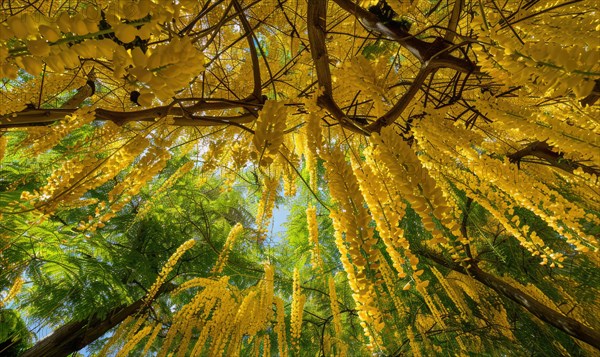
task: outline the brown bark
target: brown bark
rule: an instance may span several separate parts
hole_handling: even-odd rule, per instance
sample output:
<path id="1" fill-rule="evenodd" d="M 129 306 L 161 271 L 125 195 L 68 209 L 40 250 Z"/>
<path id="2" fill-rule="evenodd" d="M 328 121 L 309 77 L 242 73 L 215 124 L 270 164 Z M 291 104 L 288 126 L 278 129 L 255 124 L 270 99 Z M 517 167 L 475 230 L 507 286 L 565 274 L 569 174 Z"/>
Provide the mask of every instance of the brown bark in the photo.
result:
<path id="1" fill-rule="evenodd" d="M 174 116 L 174 125 L 185 126 L 211 126 L 249 123 L 256 119 L 256 112 L 261 108 L 265 98 L 256 99 L 253 96 L 239 101 L 223 100 L 216 99 L 212 100 L 206 100 L 196 99 L 194 104 L 186 106 L 175 105 L 175 104 L 134 111 L 120 111 L 101 109 L 95 110 L 96 120 L 107 121 L 112 121 L 121 126 L 130 121 L 142 121 L 153 122 L 158 118 L 168 115 Z M 0 116 L 0 129 L 7 128 L 25 127 L 50 125 L 57 121 L 62 120 L 67 115 L 75 112 L 75 108 L 45 109 L 28 109 L 11 115 Z M 195 113 L 210 110 L 233 109 L 238 108 L 247 112 L 238 116 L 227 117 L 221 116 L 215 117 L 207 116 L 197 117 Z"/>
<path id="2" fill-rule="evenodd" d="M 587 343 L 599 350 L 600 350 L 600 333 L 597 331 L 545 305 L 521 290 L 500 279 L 495 276 L 477 268 L 468 270 L 475 279 L 499 293 L 518 303 L 541 320 L 582 341 Z"/>
<path id="3" fill-rule="evenodd" d="M 140 312 L 144 312 L 150 305 L 145 302 L 145 296 L 128 305 L 120 306 L 111 310 L 105 317 L 92 316 L 88 320 L 71 322 L 62 326 L 27 350 L 19 357 L 63 357 L 78 351 L 85 347 L 99 338 L 111 329 L 118 325 L 128 317 Z M 170 292 L 177 287 L 173 284 L 169 283 L 162 286 L 157 294 L 157 296 Z"/>
<path id="4" fill-rule="evenodd" d="M 518 164 L 520 160 L 527 156 L 533 156 L 543 160 L 550 165 L 560 169 L 569 173 L 573 173 L 574 170 L 581 168 L 584 172 L 600 176 L 600 169 L 589 166 L 569 160 L 564 158 L 562 154 L 554 152 L 551 146 L 545 142 L 536 141 L 528 145 L 524 148 L 514 153 L 508 155 L 509 161 Z"/>
<path id="5" fill-rule="evenodd" d="M 325 41 L 327 6 L 327 0 L 315 0 L 308 2 L 308 11 L 307 16 L 308 30 L 308 34 L 310 45 L 310 50 L 317 74 L 318 84 L 322 92 L 319 96 L 317 101 L 318 105 L 329 112 L 343 127 L 360 134 L 369 134 L 361 126 L 350 118 L 342 111 L 333 98 L 333 89 L 329 64 L 329 59 Z"/>
<path id="6" fill-rule="evenodd" d="M 580 101 L 581 105 L 585 107 L 586 106 L 591 106 L 595 104 L 600 98 L 600 79 L 596 79 L 595 81 L 595 85 L 591 93 Z"/>
<path id="7" fill-rule="evenodd" d="M 437 68 L 451 68 L 464 73 L 471 73 L 477 70 L 477 67 L 467 59 L 458 58 L 448 53 L 450 49 L 457 49 L 442 38 L 437 38 L 432 42 L 427 42 L 417 38 L 411 34 L 396 26 L 389 26 L 389 24 L 382 21 L 376 15 L 361 7 L 351 0 L 334 0 L 337 5 L 353 15 L 360 21 L 363 26 L 369 30 L 377 32 L 395 41 L 405 48 L 420 61 L 424 65 L 429 64 Z M 454 21 L 458 22 L 462 8 L 460 5 L 451 18 L 451 27 Z"/>
<path id="8" fill-rule="evenodd" d="M 440 68 L 449 68 L 466 73 L 477 71 L 477 67 L 467 59 L 455 57 L 449 53 L 454 47 L 442 38 L 437 38 L 432 42 L 427 42 L 413 36 L 399 27 L 391 27 L 380 19 L 374 14 L 348 0 L 335 0 L 338 6 L 355 16 L 367 29 L 378 32 L 395 41 L 407 49 L 421 62 L 422 66 L 409 88 L 389 111 L 375 121 L 365 127 L 342 111 L 334 100 L 329 61 L 325 40 L 326 34 L 327 0 L 308 1 L 307 21 L 311 55 L 316 69 L 318 83 L 322 92 L 318 99 L 318 104 L 332 115 L 345 128 L 364 135 L 369 135 L 373 132 L 379 132 L 382 128 L 395 122 L 409 105 L 423 85 L 428 76 Z M 459 3 L 453 11 L 450 22 L 451 29 L 460 16 L 462 7 Z"/>
<path id="9" fill-rule="evenodd" d="M 499 294 L 508 298 L 524 308 L 538 318 L 548 324 L 581 341 L 585 342 L 599 350 L 600 350 L 600 333 L 592 328 L 545 305 L 530 295 L 495 276 L 482 270 L 474 265 L 468 269 L 456 263 L 448 261 L 436 253 L 425 248 L 418 248 L 416 253 L 429 259 L 445 267 L 470 277 L 476 280 L 495 291 Z"/>
<path id="10" fill-rule="evenodd" d="M 109 312 L 107 316 L 103 318 L 93 317 L 85 321 L 70 322 L 55 330 L 52 334 L 41 340 L 26 351 L 21 357 L 62 357 L 78 351 L 85 347 L 103 335 L 108 331 L 119 324 L 128 317 L 140 311 L 144 306 L 144 301 L 140 299 L 129 305 L 116 308 Z"/>

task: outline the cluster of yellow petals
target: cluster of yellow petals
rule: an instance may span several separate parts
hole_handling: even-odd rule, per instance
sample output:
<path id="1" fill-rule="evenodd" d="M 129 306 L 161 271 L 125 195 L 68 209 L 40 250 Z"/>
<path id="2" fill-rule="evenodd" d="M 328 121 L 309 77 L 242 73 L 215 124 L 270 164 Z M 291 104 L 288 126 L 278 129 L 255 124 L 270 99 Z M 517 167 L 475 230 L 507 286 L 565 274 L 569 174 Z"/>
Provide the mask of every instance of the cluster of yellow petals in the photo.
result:
<path id="1" fill-rule="evenodd" d="M 95 116 L 93 107 L 83 107 L 68 115 L 62 120 L 51 126 L 43 128 L 39 128 L 30 134 L 27 141 L 32 143 L 30 149 L 31 155 L 36 156 L 50 149 L 55 146 L 65 137 L 74 130 L 93 121 Z"/>
<path id="2" fill-rule="evenodd" d="M 229 255 L 238 238 L 243 231 L 243 226 L 238 222 L 230 231 L 226 239 L 225 243 L 221 252 L 218 257 L 217 261 L 211 271 L 212 274 L 217 274 L 221 273 L 224 267 L 227 263 Z"/>
<path id="3" fill-rule="evenodd" d="M 302 320 L 304 308 L 304 305 L 306 301 L 306 296 L 302 294 L 300 284 L 300 275 L 298 269 L 295 268 L 293 278 L 293 293 L 292 297 L 291 318 L 291 341 L 292 347 L 297 356 L 300 352 L 300 339 L 302 331 Z"/>
<path id="4" fill-rule="evenodd" d="M 151 325 L 149 325 L 144 327 L 129 338 L 123 347 L 119 351 L 116 355 L 118 357 L 123 357 L 128 356 L 133 348 L 145 337 L 152 332 L 153 329 Z"/>
<path id="5" fill-rule="evenodd" d="M 266 102 L 262 109 L 256 122 L 256 127 L 254 133 L 253 142 L 255 150 L 252 154 L 252 158 L 256 160 L 261 166 L 269 166 L 275 159 L 284 140 L 284 131 L 286 127 L 286 120 L 288 115 L 288 111 L 284 102 L 271 100 Z"/>
<path id="6" fill-rule="evenodd" d="M 309 236 L 309 243 L 311 246 L 311 264 L 314 270 L 315 269 L 323 272 L 323 262 L 320 251 L 320 246 L 318 238 L 318 228 L 317 215 L 316 208 L 311 205 L 306 209 L 307 221 L 307 225 Z"/>
<path id="7" fill-rule="evenodd" d="M 468 316 L 469 307 L 468 306 L 460 294 L 457 293 L 452 286 L 448 283 L 448 279 L 441 274 L 437 268 L 431 266 L 431 271 L 440 283 L 442 287 L 448 296 L 453 302 L 460 314 L 460 318 L 466 320 Z"/>
<path id="8" fill-rule="evenodd" d="M 330 304 L 332 315 L 332 320 L 335 336 L 337 355 L 342 357 L 347 355 L 347 346 L 343 343 L 342 328 L 342 324 L 340 308 L 339 304 L 335 285 L 335 281 L 333 277 L 329 277 L 328 281 Z"/>
<path id="9" fill-rule="evenodd" d="M 390 257 L 397 272 L 399 278 L 404 278 L 406 274 L 403 267 L 405 260 L 400 252 L 404 251 L 410 255 L 409 248 L 410 244 L 404 235 L 404 230 L 398 226 L 405 213 L 406 206 L 395 188 L 387 183 L 389 178 L 384 169 L 377 164 L 367 152 L 366 159 L 362 166 L 354 159 L 351 161 L 354 174 L 359 184 L 360 190 L 369 208 L 371 215 L 377 226 L 377 230 L 386 247 L 386 250 Z M 368 184 L 377 180 L 383 183 L 382 185 L 376 185 Z"/>
<path id="10" fill-rule="evenodd" d="M 380 135 L 372 135 L 373 151 L 373 157 L 386 166 L 403 197 L 410 203 L 412 208 L 418 213 L 422 220 L 425 228 L 432 233 L 433 238 L 432 243 L 448 243 L 446 235 L 436 223 L 434 219 L 447 224 L 448 228 L 455 236 L 460 236 L 459 224 L 448 219 L 449 208 L 444 197 L 426 168 L 422 165 L 414 152 L 402 138 L 391 128 L 382 130 Z"/>
<path id="11" fill-rule="evenodd" d="M 587 11 L 589 4 L 581 3 L 564 4 L 559 11 L 581 12 L 581 16 L 559 16 L 551 9 L 556 4 L 551 1 L 543 1 L 531 6 L 520 6 L 511 14 L 513 25 L 505 27 L 503 16 L 497 11 L 488 11 L 475 17 L 472 26 L 479 29 L 479 39 L 488 44 L 486 48 L 475 46 L 479 61 L 484 70 L 500 81 L 508 80 L 515 85 L 523 85 L 535 95 L 548 96 L 560 96 L 572 90 L 577 98 L 582 98 L 589 94 L 594 86 L 594 74 L 597 75 L 599 68 L 600 49 L 589 42 L 591 38 L 595 38 L 598 28 L 597 17 L 593 11 Z M 558 17 L 567 31 L 556 31 L 553 27 Z"/>
<path id="12" fill-rule="evenodd" d="M 219 139 L 210 141 L 208 145 L 207 151 L 203 154 L 202 173 L 207 174 L 212 174 L 220 163 L 221 158 L 226 151 L 228 144 L 224 139 L 220 138 Z"/>
<path id="13" fill-rule="evenodd" d="M 154 298 L 167 277 L 167 276 L 173 269 L 175 265 L 179 260 L 184 253 L 195 245 L 195 239 L 190 239 L 182 244 L 171 256 L 161 270 L 155 282 L 149 290 L 145 298 L 146 303 L 150 303 Z"/>
<path id="14" fill-rule="evenodd" d="M 283 181 L 284 195 L 287 197 L 292 197 L 296 195 L 297 190 L 296 181 L 298 174 L 295 168 L 300 166 L 300 156 L 295 151 L 291 151 L 288 147 L 293 147 L 293 139 L 289 134 L 284 137 L 284 144 L 280 147 L 280 151 L 275 161 L 276 162 L 276 166 L 275 170 L 279 171 Z"/>
<path id="15" fill-rule="evenodd" d="M 116 348 L 118 342 L 127 341 L 125 338 L 128 334 L 128 329 L 132 328 L 131 323 L 135 321 L 135 317 L 130 315 L 122 321 L 114 333 L 104 345 L 98 354 L 101 356 L 105 356 L 112 352 L 112 350 Z"/>
<path id="16" fill-rule="evenodd" d="M 393 271 L 393 270 L 383 256 L 382 253 L 378 261 L 380 262 L 379 269 L 386 286 L 387 286 L 389 298 L 391 299 L 396 311 L 399 316 L 403 315 L 407 310 L 398 294 L 397 295 L 396 289 L 398 285 L 398 281 Z"/>
<path id="17" fill-rule="evenodd" d="M 423 119 L 414 131 L 420 146 L 427 154 L 421 156 L 421 160 L 426 160 L 432 169 L 442 176 L 450 177 L 458 188 L 465 191 L 467 195 L 489 211 L 495 219 L 501 223 L 506 230 L 534 255 L 540 256 L 543 264 L 561 267 L 564 257 L 562 253 L 553 251 L 543 241 L 528 225 L 521 224 L 519 216 L 515 214 L 515 209 L 519 207 L 526 208 L 542 219 L 557 232 L 564 236 L 566 241 L 578 250 L 585 252 L 597 249 L 597 240 L 584 232 L 583 222 L 593 218 L 577 203 L 569 200 L 556 190 L 549 187 L 540 171 L 527 168 L 520 169 L 508 160 L 501 160 L 481 152 L 476 145 L 483 142 L 483 138 L 477 133 L 460 127 L 445 119 L 442 114 Z M 458 142 L 447 140 L 453 137 L 460 137 L 470 139 Z M 497 116 L 501 122 L 503 117 Z"/>
<path id="18" fill-rule="evenodd" d="M 172 19 L 179 12 L 183 5 L 170 3 L 162 4 L 148 0 L 143 0 L 135 3 L 125 2 L 112 2 L 103 11 L 93 6 L 87 6 L 79 11 L 62 11 L 49 18 L 40 12 L 33 14 L 25 12 L 8 17 L 2 24 L 0 39 L 0 77 L 16 79 L 19 67 L 36 77 L 44 70 L 56 73 L 61 73 L 80 66 L 80 59 L 89 58 L 105 59 L 113 62 L 113 77 L 122 78 L 127 75 L 136 80 L 141 92 L 138 102 L 143 106 L 151 105 L 154 98 L 164 101 L 170 99 L 177 90 L 188 84 L 190 80 L 204 70 L 204 54 L 195 47 L 190 36 L 176 36 L 166 43 L 157 42 L 150 48 L 143 50 L 139 47 L 127 50 L 115 41 L 101 37 L 111 35 L 123 44 L 130 44 L 138 38 L 144 41 L 161 36 L 163 30 L 159 24 Z M 103 22 L 109 25 L 110 29 L 100 29 L 99 25 Z M 20 42 L 22 47 L 14 46 L 14 41 Z M 9 41 L 13 44 L 10 49 L 6 45 Z"/>
<path id="19" fill-rule="evenodd" d="M 287 344 L 285 340 L 285 328 L 283 300 L 274 296 L 274 270 L 271 264 L 264 264 L 265 277 L 255 286 L 242 290 L 229 283 L 229 277 L 213 278 L 194 278 L 180 285 L 172 294 L 176 295 L 191 289 L 198 289 L 192 299 L 177 311 L 168 326 L 161 324 L 148 324 L 145 316 L 140 317 L 134 325 L 127 324 L 111 344 L 122 340 L 126 342 L 118 354 L 125 355 L 141 342 L 143 337 L 150 335 L 144 346 L 144 351 L 148 351 L 160 331 L 165 331 L 166 335 L 157 354 L 158 357 L 170 356 L 225 355 L 238 356 L 243 345 L 254 344 L 254 351 L 258 351 L 261 343 L 264 357 L 270 354 L 270 338 L 265 338 L 264 331 L 272 325 L 276 328 L 280 353 L 284 357 L 287 353 Z M 278 308 L 277 323 L 273 324 L 273 305 Z M 171 259 L 182 254 L 181 246 Z"/>
<path id="20" fill-rule="evenodd" d="M 22 288 L 24 281 L 22 277 L 18 277 L 14 280 L 13 284 L 6 294 L 2 300 L 0 300 L 0 308 L 2 308 L 16 296 Z"/>
<path id="21" fill-rule="evenodd" d="M 77 200 L 90 190 L 107 182 L 118 173 L 130 165 L 148 145 L 148 141 L 143 135 L 137 135 L 121 140 L 112 147 L 104 158 L 100 158 L 93 155 L 83 158 L 77 157 L 63 162 L 62 166 L 54 171 L 47 179 L 48 183 L 37 191 L 32 193 L 24 192 L 22 196 L 23 200 L 30 201 L 42 211 L 52 211 L 59 205 L 67 206 L 72 203 L 77 204 Z M 113 132 L 113 125 L 106 125 L 103 135 Z M 98 152 L 104 151 L 98 147 Z"/>
<path id="22" fill-rule="evenodd" d="M 314 108 L 309 109 L 312 110 L 308 116 L 305 131 L 305 146 L 306 150 L 304 151 L 306 163 L 306 168 L 309 173 L 310 181 L 310 186 L 313 192 L 317 192 L 317 159 L 319 151 L 322 145 L 322 135 L 320 123 L 320 117 L 316 114 L 320 112 Z"/>
<path id="23" fill-rule="evenodd" d="M 264 177 L 263 189 L 256 216 L 256 225 L 258 229 L 257 236 L 257 241 L 260 243 L 266 239 L 269 224 L 270 224 L 277 195 L 277 191 L 279 184 L 279 178 Z"/>
<path id="24" fill-rule="evenodd" d="M 275 328 L 277 334 L 279 355 L 282 357 L 287 357 L 288 353 L 287 344 L 286 333 L 285 314 L 284 301 L 279 297 L 275 297 L 275 301 L 277 314 L 277 320 Z"/>
<path id="25" fill-rule="evenodd" d="M 341 254 L 340 259 L 348 278 L 348 282 L 353 292 L 353 298 L 357 304 L 358 313 L 364 333 L 371 340 L 367 347 L 371 349 L 382 348 L 379 332 L 384 328 L 383 317 L 377 306 L 374 285 L 379 283 L 379 279 L 375 277 L 371 278 L 366 274 L 377 272 L 378 262 L 368 260 L 366 257 L 376 257 L 374 232 L 370 224 L 371 218 L 364 205 L 364 200 L 361 196 L 358 183 L 343 154 L 337 149 L 325 155 L 327 173 L 330 191 L 333 199 L 340 207 L 336 210 L 332 210 L 330 214 L 335 231 L 335 243 Z"/>

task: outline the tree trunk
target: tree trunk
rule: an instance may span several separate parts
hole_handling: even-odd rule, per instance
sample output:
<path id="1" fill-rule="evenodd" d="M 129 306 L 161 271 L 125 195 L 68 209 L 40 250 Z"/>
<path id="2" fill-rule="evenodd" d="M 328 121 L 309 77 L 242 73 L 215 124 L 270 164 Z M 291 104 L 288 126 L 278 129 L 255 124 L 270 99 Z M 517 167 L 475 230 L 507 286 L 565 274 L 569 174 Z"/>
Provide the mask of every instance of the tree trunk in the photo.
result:
<path id="1" fill-rule="evenodd" d="M 469 271 L 475 279 L 494 290 L 498 293 L 507 297 L 521 305 L 531 313 L 543 321 L 582 341 L 587 343 L 600 350 L 600 333 L 597 331 L 545 305 L 526 293 L 504 281 L 478 268 L 473 269 L 469 269 Z"/>
<path id="2" fill-rule="evenodd" d="M 20 357 L 63 357 L 78 351 L 85 347 L 96 340 L 130 316 L 138 312 L 142 312 L 151 305 L 145 302 L 146 295 L 138 300 L 128 305 L 118 307 L 113 309 L 103 318 L 92 316 L 87 320 L 67 323 L 56 330 L 50 335 L 39 341 L 33 346 L 24 352 Z M 161 286 L 154 300 L 163 294 L 174 290 L 177 286 L 171 283 L 168 283 Z"/>
<path id="3" fill-rule="evenodd" d="M 572 174 L 574 170 L 581 168 L 585 173 L 596 175 L 600 175 L 600 170 L 596 167 L 586 165 L 582 163 L 567 159 L 565 159 L 563 154 L 561 153 L 554 152 L 552 146 L 545 142 L 535 141 L 524 148 L 507 156 L 510 162 L 519 164 L 522 159 L 527 156 L 533 156 L 545 161 L 550 165 Z"/>
<path id="4" fill-rule="evenodd" d="M 569 335 L 590 345 L 600 350 L 600 333 L 574 319 L 569 317 L 554 309 L 545 305 L 530 295 L 495 276 L 484 271 L 477 267 L 472 267 L 467 269 L 456 263 L 448 261 L 439 255 L 425 248 L 418 248 L 416 253 L 429 259 L 445 267 L 468 276 L 476 280 L 500 294 L 512 300 L 543 321 L 555 327 Z"/>
<path id="5" fill-rule="evenodd" d="M 110 311 L 105 318 L 92 317 L 88 320 L 67 323 L 56 330 L 50 335 L 39 341 L 33 346 L 24 352 L 21 357 L 62 357 L 78 351 L 91 343 L 119 324 L 129 316 L 134 314 L 144 307 L 143 297 L 129 305 L 118 307 Z"/>

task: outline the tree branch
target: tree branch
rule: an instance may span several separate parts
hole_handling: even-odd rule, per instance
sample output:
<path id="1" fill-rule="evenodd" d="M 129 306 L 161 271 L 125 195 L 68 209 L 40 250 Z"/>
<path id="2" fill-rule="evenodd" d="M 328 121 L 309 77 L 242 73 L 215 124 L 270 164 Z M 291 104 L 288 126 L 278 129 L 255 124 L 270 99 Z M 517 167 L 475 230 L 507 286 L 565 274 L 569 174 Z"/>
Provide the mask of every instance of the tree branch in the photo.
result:
<path id="1" fill-rule="evenodd" d="M 444 51 L 450 47 L 449 43 L 442 38 L 438 37 L 431 43 L 422 40 L 415 37 L 398 26 L 392 26 L 388 23 L 383 21 L 376 15 L 359 6 L 355 3 L 349 0 L 334 0 L 339 6 L 356 17 L 366 29 L 379 33 L 397 42 L 408 50 L 412 54 L 424 65 L 434 57 L 438 59 L 443 66 L 447 68 L 451 68 L 461 72 L 470 73 L 476 70 L 476 66 L 468 60 L 455 57 Z"/>
<path id="2" fill-rule="evenodd" d="M 348 117 L 339 107 L 333 99 L 333 94 L 331 77 L 331 73 L 329 67 L 329 59 L 325 42 L 326 21 L 327 11 L 327 0 L 312 0 L 308 2 L 308 11 L 307 16 L 310 51 L 315 65 L 319 87 L 323 92 L 319 96 L 317 100 L 318 105 L 329 112 L 333 117 L 339 121 L 341 125 L 348 129 L 361 134 L 369 134 Z"/>
<path id="3" fill-rule="evenodd" d="M 187 106 L 174 107 L 172 104 L 129 112 L 110 110 L 100 108 L 95 110 L 96 120 L 107 121 L 112 121 L 119 125 L 132 121 L 146 121 L 151 122 L 166 115 L 173 115 L 175 119 L 175 125 L 188 126 L 210 126 L 219 125 L 215 118 L 208 116 L 203 120 L 204 116 L 193 116 L 194 113 L 202 111 L 240 108 L 255 112 L 262 106 L 261 99 L 256 99 L 252 96 L 239 101 L 235 101 L 220 99 L 194 99 L 197 103 Z M 74 113 L 77 108 L 62 109 L 27 109 L 20 112 L 0 116 L 0 129 L 9 128 L 50 125 L 57 121 L 64 119 L 65 115 Z M 228 121 L 235 121 L 239 123 L 248 123 L 256 118 L 251 112 L 233 117 L 219 117 L 223 125 L 229 125 Z"/>
<path id="4" fill-rule="evenodd" d="M 500 294 L 512 300 L 521 306 L 541 320 L 555 327 L 569 335 L 590 345 L 600 350 L 600 333 L 597 331 L 547 306 L 537 300 L 517 287 L 515 287 L 495 276 L 486 272 L 475 266 L 472 266 L 468 269 L 457 263 L 448 261 L 436 253 L 424 247 L 415 249 L 415 253 L 425 257 L 447 268 L 468 276 L 476 280 Z"/>
<path id="5" fill-rule="evenodd" d="M 377 120 L 366 127 L 367 132 L 379 132 L 382 128 L 395 122 L 402 113 L 408 106 L 424 83 L 428 75 L 432 73 L 432 69 L 424 66 L 419 72 L 408 89 L 391 109 Z"/>
<path id="6" fill-rule="evenodd" d="M 585 107 L 586 106 L 591 106 L 595 104 L 598 99 L 600 99 L 600 79 L 596 79 L 595 81 L 595 85 L 591 93 L 580 101 L 580 104 Z"/>
<path id="7" fill-rule="evenodd" d="M 136 301 L 128 305 L 115 308 L 106 314 L 104 318 L 93 316 L 88 320 L 72 322 L 65 324 L 24 352 L 20 357 L 63 357 L 78 351 L 85 347 L 99 338 L 111 329 L 118 325 L 128 317 L 133 315 L 148 308 L 144 296 Z M 172 284 L 164 284 L 158 294 L 163 294 L 173 290 L 177 287 Z"/>
<path id="8" fill-rule="evenodd" d="M 327 0 L 308 1 L 307 19 L 308 25 L 308 32 L 310 47 L 310 51 L 316 68 L 318 83 L 323 91 L 323 95 L 332 96 L 332 90 L 331 75 L 329 67 L 329 61 L 325 41 L 326 22 L 327 10 Z"/>
<path id="9" fill-rule="evenodd" d="M 543 160 L 552 166 L 560 169 L 566 172 L 571 173 L 580 168 L 587 173 L 600 176 L 600 169 L 595 167 L 589 166 L 570 160 L 564 158 L 562 153 L 557 153 L 553 151 L 551 146 L 545 142 L 535 141 L 524 148 L 514 153 L 507 155 L 510 162 L 519 164 L 521 160 L 526 156 L 534 156 Z"/>
<path id="10" fill-rule="evenodd" d="M 242 7 L 237 0 L 233 0 L 233 5 L 239 15 L 239 17 L 247 37 L 252 64 L 253 72 L 253 82 L 254 80 L 253 93 L 254 97 L 258 100 L 261 100 L 261 90 L 262 86 L 261 79 L 259 63 L 256 47 L 255 41 L 258 41 L 251 26 L 244 13 Z"/>
<path id="11" fill-rule="evenodd" d="M 465 2 L 464 0 L 455 0 L 455 2 L 452 10 L 451 17 L 449 21 L 444 39 L 450 43 L 452 43 L 454 38 L 462 10 L 464 6 Z"/>
<path id="12" fill-rule="evenodd" d="M 95 83 L 96 78 L 94 69 L 92 69 L 88 75 L 88 79 L 85 85 L 79 88 L 75 94 L 66 102 L 59 108 L 63 109 L 72 109 L 76 108 L 88 98 L 92 96 L 95 92 L 96 88 Z"/>

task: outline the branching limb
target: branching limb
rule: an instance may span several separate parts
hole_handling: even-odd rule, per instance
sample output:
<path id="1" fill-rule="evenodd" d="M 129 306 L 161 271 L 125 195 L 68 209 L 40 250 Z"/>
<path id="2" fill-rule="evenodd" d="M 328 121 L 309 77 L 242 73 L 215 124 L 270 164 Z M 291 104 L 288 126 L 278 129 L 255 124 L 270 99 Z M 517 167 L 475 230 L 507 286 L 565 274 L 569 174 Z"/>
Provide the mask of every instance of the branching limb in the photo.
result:
<path id="1" fill-rule="evenodd" d="M 333 95 L 331 75 L 329 67 L 329 59 L 325 42 L 326 21 L 327 11 L 327 4 L 326 0 L 308 1 L 308 12 L 307 17 L 309 38 L 311 55 L 315 65 L 319 87 L 322 91 L 318 98 L 318 105 L 326 110 L 346 128 L 355 132 L 362 134 L 368 134 L 360 126 L 352 121 L 339 107 L 333 99 Z"/>
<path id="2" fill-rule="evenodd" d="M 397 102 L 388 112 L 366 127 L 367 132 L 379 132 L 384 127 L 390 125 L 398 119 L 402 113 L 408 106 L 424 83 L 428 75 L 432 72 L 432 68 L 424 67 L 419 72 L 407 90 Z"/>
<path id="3" fill-rule="evenodd" d="M 397 42 L 404 47 L 416 57 L 421 63 L 425 64 L 435 56 L 438 62 L 437 67 L 443 67 L 450 68 L 467 73 L 473 72 L 476 68 L 471 62 L 466 59 L 462 59 L 451 55 L 444 50 L 448 48 L 448 42 L 441 38 L 437 38 L 430 43 L 417 38 L 412 35 L 399 26 L 389 26 L 389 24 L 382 21 L 378 16 L 359 6 L 350 0 L 334 0 L 340 7 L 352 14 L 360 21 L 363 26 L 369 30 L 377 32 Z"/>
<path id="4" fill-rule="evenodd" d="M 453 7 L 451 15 L 444 38 L 444 39 L 450 43 L 452 43 L 455 35 L 458 24 L 465 2 L 464 0 L 456 0 Z"/>
<path id="5" fill-rule="evenodd" d="M 261 90 L 262 86 L 259 62 L 256 47 L 255 41 L 258 41 L 251 26 L 244 13 L 241 5 L 237 0 L 233 0 L 233 5 L 235 9 L 238 13 L 241 22 L 247 37 L 249 49 L 251 57 L 253 73 L 253 79 L 254 83 L 253 90 L 253 94 L 256 99 L 259 100 L 261 99 Z"/>
<path id="6" fill-rule="evenodd" d="M 600 176 L 600 168 L 586 165 L 564 158 L 562 153 L 557 153 L 553 151 L 551 146 L 545 142 L 535 141 L 524 148 L 507 156 L 510 162 L 519 164 L 522 159 L 527 156 L 534 156 L 546 162 L 550 165 L 570 173 L 580 168 L 586 173 Z"/>
<path id="7" fill-rule="evenodd" d="M 70 322 L 60 327 L 47 337 L 39 341 L 20 356 L 24 357 L 51 356 L 65 356 L 73 354 L 98 339 L 108 331 L 123 322 L 127 317 L 144 312 L 149 308 L 145 301 L 145 296 L 128 305 L 117 307 L 110 311 L 104 316 L 93 316 L 86 320 Z M 160 289 L 157 296 L 161 296 L 174 290 L 177 286 L 173 284 L 164 284 Z"/>
<path id="8" fill-rule="evenodd" d="M 600 350 L 600 333 L 590 327 L 551 308 L 517 287 L 513 286 L 505 281 L 474 266 L 467 269 L 459 264 L 447 260 L 438 254 L 426 248 L 422 247 L 417 249 L 416 253 L 429 259 L 447 268 L 468 276 L 476 280 L 497 292 L 497 293 L 510 299 L 527 310 L 538 318 L 577 339 L 583 341 Z"/>
<path id="9" fill-rule="evenodd" d="M 591 93 L 580 101 L 581 105 L 585 107 L 586 106 L 591 106 L 595 104 L 600 98 L 600 79 L 596 79 L 598 80 L 595 80 L 595 85 Z"/>
<path id="10" fill-rule="evenodd" d="M 191 99 L 197 103 L 187 106 L 174 107 L 170 105 L 162 106 L 130 112 L 109 110 L 100 108 L 95 110 L 96 120 L 111 121 L 119 125 L 132 121 L 146 121 L 151 122 L 168 114 L 175 117 L 175 125 L 194 126 L 209 126 L 220 125 L 214 121 L 219 119 L 225 125 L 232 121 L 239 123 L 247 123 L 255 119 L 253 112 L 257 111 L 262 105 L 253 96 L 239 101 L 215 99 Z M 11 128 L 50 125 L 57 121 L 64 119 L 65 115 L 74 113 L 77 108 L 62 109 L 28 109 L 19 112 L 5 115 L 0 117 L 0 129 Z M 234 109 L 236 108 L 246 109 L 250 112 L 239 116 L 214 118 L 210 116 L 195 116 L 194 113 L 210 110 Z"/>
<path id="11" fill-rule="evenodd" d="M 92 69 L 88 75 L 88 79 L 85 85 L 79 88 L 75 94 L 66 102 L 59 108 L 64 109 L 69 109 L 78 108 L 80 104 L 82 104 L 86 99 L 90 97 L 95 93 L 96 89 L 95 82 L 96 78 L 94 69 Z"/>
<path id="12" fill-rule="evenodd" d="M 310 45 L 310 50 L 315 66 L 319 85 L 323 92 L 322 94 L 326 96 L 332 96 L 332 88 L 331 75 L 329 67 L 329 61 L 325 41 L 327 0 L 317 0 L 308 2 L 308 11 L 307 15 L 308 27 L 308 33 Z"/>

